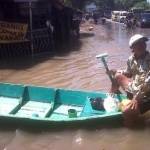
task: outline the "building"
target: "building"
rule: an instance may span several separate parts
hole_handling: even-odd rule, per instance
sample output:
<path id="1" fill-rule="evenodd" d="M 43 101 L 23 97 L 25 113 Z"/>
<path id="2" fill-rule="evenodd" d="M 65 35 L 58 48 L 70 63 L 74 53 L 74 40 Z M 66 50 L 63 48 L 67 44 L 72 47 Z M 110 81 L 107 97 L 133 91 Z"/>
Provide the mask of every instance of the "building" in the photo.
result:
<path id="1" fill-rule="evenodd" d="M 91 3 L 85 6 L 85 8 L 86 12 L 90 13 L 97 10 L 97 7 L 95 3 Z"/>
<path id="2" fill-rule="evenodd" d="M 0 5 L 0 23 L 3 24 L 8 24 L 9 26 L 13 24 L 23 24 L 27 25 L 27 31 L 23 39 L 17 40 L 19 39 L 13 40 L 15 39 L 8 39 L 3 42 L 5 40 L 0 40 L 0 58 L 9 57 L 22 56 L 29 55 L 33 55 L 41 53 L 51 53 L 52 49 L 52 40 L 50 32 L 50 29 L 47 27 L 46 22 L 49 18 L 49 12 L 47 12 L 51 9 L 49 5 L 52 5 L 45 0 L 17 0 L 1 0 Z M 32 1 L 32 5 L 30 2 Z"/>

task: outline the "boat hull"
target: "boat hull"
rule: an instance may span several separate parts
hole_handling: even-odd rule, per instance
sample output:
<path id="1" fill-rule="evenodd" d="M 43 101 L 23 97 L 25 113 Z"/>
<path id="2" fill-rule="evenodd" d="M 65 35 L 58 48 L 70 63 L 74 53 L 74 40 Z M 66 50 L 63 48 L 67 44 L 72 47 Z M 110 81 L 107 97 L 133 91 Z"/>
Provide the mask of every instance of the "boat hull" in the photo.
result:
<path id="1" fill-rule="evenodd" d="M 46 87 L 42 87 L 30 85 L 25 85 L 6 83 L 0 83 L 0 120 L 1 124 L 4 123 L 9 122 L 13 123 L 17 125 L 31 125 L 52 127 L 56 127 L 56 125 L 61 126 L 76 126 L 84 124 L 84 125 L 93 124 L 97 125 L 108 124 L 109 122 L 114 123 L 120 122 L 122 119 L 122 112 L 120 111 L 109 113 L 104 110 L 94 110 L 91 105 L 89 98 L 93 98 L 100 97 L 101 99 L 105 99 L 108 93 L 102 92 L 90 91 L 78 90 L 66 89 Z M 114 95 L 120 102 L 127 97 L 124 95 Z"/>

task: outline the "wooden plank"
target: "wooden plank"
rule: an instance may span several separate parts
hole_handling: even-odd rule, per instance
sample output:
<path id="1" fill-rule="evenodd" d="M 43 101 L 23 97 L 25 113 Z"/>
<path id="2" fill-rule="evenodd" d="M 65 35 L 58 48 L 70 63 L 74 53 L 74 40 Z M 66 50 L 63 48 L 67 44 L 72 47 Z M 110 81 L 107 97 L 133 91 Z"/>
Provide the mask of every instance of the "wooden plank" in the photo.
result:
<path id="1" fill-rule="evenodd" d="M 47 113 L 51 110 L 52 106 L 52 104 L 50 103 L 45 103 L 34 101 L 29 101 L 24 105 L 22 106 L 20 110 L 16 113 L 17 116 L 28 117 L 46 117 Z"/>

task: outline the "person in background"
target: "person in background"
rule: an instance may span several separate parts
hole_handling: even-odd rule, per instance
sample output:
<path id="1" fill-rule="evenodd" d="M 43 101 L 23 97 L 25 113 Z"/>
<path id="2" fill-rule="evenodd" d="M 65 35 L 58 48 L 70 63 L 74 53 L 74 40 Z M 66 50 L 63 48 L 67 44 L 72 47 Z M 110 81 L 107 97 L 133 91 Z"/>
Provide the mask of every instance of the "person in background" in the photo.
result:
<path id="1" fill-rule="evenodd" d="M 93 12 L 93 19 L 95 24 L 99 23 L 98 22 L 98 19 L 99 17 L 97 12 Z"/>
<path id="2" fill-rule="evenodd" d="M 77 39 L 79 39 L 80 35 L 80 25 L 82 18 L 83 13 L 79 10 L 75 9 L 74 10 L 73 16 L 72 29 L 74 34 Z"/>
<path id="3" fill-rule="evenodd" d="M 140 34 L 136 34 L 131 37 L 129 41 L 129 45 L 132 51 L 132 55 L 129 58 L 127 62 L 127 66 L 126 70 L 113 70 L 109 72 L 113 74 L 115 80 L 117 81 L 112 86 L 111 92 L 117 93 L 119 89 L 120 85 L 126 92 L 128 97 L 131 101 L 127 104 L 123 112 L 124 113 L 124 117 L 125 125 L 130 126 L 134 125 L 137 121 L 139 118 L 140 114 L 142 114 L 149 110 L 150 110 L 150 54 L 146 49 L 146 41 L 148 41 L 148 38 Z"/>

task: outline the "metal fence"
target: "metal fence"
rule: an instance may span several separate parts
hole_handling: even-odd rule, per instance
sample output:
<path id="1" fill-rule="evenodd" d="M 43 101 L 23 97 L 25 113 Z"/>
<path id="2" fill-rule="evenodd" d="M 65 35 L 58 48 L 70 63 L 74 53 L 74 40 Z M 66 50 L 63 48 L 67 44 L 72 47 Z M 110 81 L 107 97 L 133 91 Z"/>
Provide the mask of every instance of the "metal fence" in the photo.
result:
<path id="1" fill-rule="evenodd" d="M 46 24 L 46 20 L 48 20 L 50 7 L 50 4 L 46 2 L 42 1 L 32 2 L 32 6 L 30 8 L 29 2 L 20 2 L 16 3 L 12 2 L 6 2 L 4 1 L 0 3 L 0 8 L 1 8 L 0 12 L 4 14 L 0 18 L 0 20 L 10 22 L 14 22 L 27 23 L 28 25 L 28 30 L 27 35 L 25 39 L 21 41 L 0 42 L 0 58 L 15 57 L 37 55 L 35 54 L 46 53 L 52 53 L 53 49 L 53 41 L 52 34 L 49 28 L 47 28 Z M 6 6 L 11 8 L 8 9 L 4 9 Z M 32 14 L 29 13 L 32 8 Z M 30 23 L 32 22 L 32 25 Z M 32 26 L 32 30 L 31 27 L 31 25 Z M 32 20 L 31 19 L 32 16 Z"/>
<path id="2" fill-rule="evenodd" d="M 33 30 L 32 33 L 33 40 L 31 42 L 30 37 L 31 32 L 28 32 L 25 40 L 19 41 L 6 42 L 0 43 L 0 57 L 1 59 L 11 57 L 11 58 L 14 57 L 28 56 L 32 56 L 43 53 L 53 53 L 53 41 L 52 34 L 48 28 L 45 28 L 41 29 Z M 33 49 L 31 49 L 31 44 L 33 44 Z"/>

